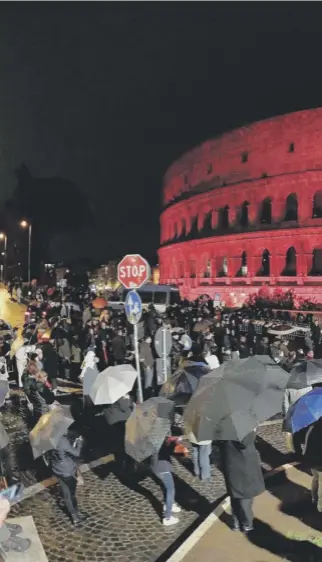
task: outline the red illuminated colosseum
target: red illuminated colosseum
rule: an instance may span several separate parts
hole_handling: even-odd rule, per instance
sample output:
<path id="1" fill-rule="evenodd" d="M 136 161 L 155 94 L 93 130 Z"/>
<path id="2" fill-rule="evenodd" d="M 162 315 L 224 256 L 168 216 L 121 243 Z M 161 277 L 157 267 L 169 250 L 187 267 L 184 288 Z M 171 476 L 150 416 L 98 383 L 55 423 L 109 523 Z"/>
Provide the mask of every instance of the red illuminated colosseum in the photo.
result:
<path id="1" fill-rule="evenodd" d="M 178 285 L 183 295 L 191 300 L 205 293 L 230 305 L 240 306 L 249 293 L 264 285 L 287 288 L 293 287 L 299 296 L 315 297 L 318 302 L 322 301 L 322 108 L 288 114 L 240 128 L 209 141 L 185 154 L 168 169 L 164 180 L 163 199 L 164 209 L 161 216 L 161 246 L 159 250 L 160 282 Z"/>

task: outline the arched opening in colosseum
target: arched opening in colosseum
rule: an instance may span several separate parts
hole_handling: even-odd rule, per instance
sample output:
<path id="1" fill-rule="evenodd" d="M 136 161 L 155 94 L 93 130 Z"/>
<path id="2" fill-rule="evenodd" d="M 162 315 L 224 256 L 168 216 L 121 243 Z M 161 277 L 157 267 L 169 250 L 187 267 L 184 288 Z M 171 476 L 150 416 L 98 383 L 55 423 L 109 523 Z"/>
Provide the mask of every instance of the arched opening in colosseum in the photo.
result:
<path id="1" fill-rule="evenodd" d="M 247 227 L 249 224 L 249 215 L 248 211 L 249 205 L 248 201 L 245 201 L 242 205 L 241 209 L 240 218 L 240 225 L 243 227 Z"/>
<path id="2" fill-rule="evenodd" d="M 205 216 L 205 218 L 202 231 L 204 236 L 209 236 L 213 233 L 212 222 L 212 213 L 210 210 Z"/>
<path id="3" fill-rule="evenodd" d="M 297 221 L 298 219 L 298 208 L 297 195 L 295 194 L 291 194 L 287 197 L 286 202 L 286 208 L 284 221 Z"/>
<path id="4" fill-rule="evenodd" d="M 228 273 L 228 262 L 227 257 L 223 257 L 221 262 L 219 266 L 218 275 L 218 277 L 226 277 Z"/>
<path id="5" fill-rule="evenodd" d="M 313 202 L 313 208 L 312 217 L 315 218 L 322 218 L 322 190 L 318 190 L 314 195 Z"/>
<path id="6" fill-rule="evenodd" d="M 219 212 L 219 228 L 222 229 L 228 229 L 229 227 L 229 207 L 227 204 L 226 206 L 220 209 Z"/>
<path id="7" fill-rule="evenodd" d="M 296 251 L 294 247 L 292 246 L 287 250 L 285 260 L 285 266 L 282 272 L 281 273 L 282 276 L 296 276 L 297 274 L 297 262 Z"/>
<path id="8" fill-rule="evenodd" d="M 270 274 L 270 254 L 268 250 L 266 248 L 262 254 L 262 261 L 260 270 L 258 273 L 259 276 L 269 276 Z"/>
<path id="9" fill-rule="evenodd" d="M 313 250 L 312 268 L 308 275 L 315 276 L 322 276 L 322 249 L 317 248 Z"/>
<path id="10" fill-rule="evenodd" d="M 198 222 L 198 221 L 197 217 L 193 217 L 191 221 L 191 228 L 189 234 L 189 238 L 193 239 L 199 237 Z"/>
<path id="11" fill-rule="evenodd" d="M 190 278 L 196 278 L 197 271 L 196 262 L 195 260 L 191 260 L 189 263 L 189 270 Z"/>
<path id="12" fill-rule="evenodd" d="M 247 265 L 247 254 L 244 250 L 241 256 L 240 267 L 236 273 L 236 277 L 243 277 L 247 276 L 247 270 L 248 272 Z"/>
<path id="13" fill-rule="evenodd" d="M 210 278 L 211 276 L 212 269 L 211 266 L 211 261 L 210 259 L 206 259 L 205 264 L 203 275 L 204 278 Z"/>
<path id="14" fill-rule="evenodd" d="M 266 198 L 262 203 L 261 213 L 260 216 L 260 220 L 261 224 L 271 224 L 272 222 L 272 202 L 270 198 Z"/>
<path id="15" fill-rule="evenodd" d="M 186 222 L 185 218 L 182 218 L 181 221 L 181 232 L 180 237 L 183 238 L 185 237 L 187 233 Z"/>

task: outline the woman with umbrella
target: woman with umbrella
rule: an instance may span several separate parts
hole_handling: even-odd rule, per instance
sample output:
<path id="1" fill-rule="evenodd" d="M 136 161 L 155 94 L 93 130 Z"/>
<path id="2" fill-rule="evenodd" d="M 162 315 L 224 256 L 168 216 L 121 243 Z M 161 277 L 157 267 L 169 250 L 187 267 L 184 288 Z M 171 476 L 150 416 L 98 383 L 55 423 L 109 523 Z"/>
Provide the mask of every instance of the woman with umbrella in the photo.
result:
<path id="1" fill-rule="evenodd" d="M 163 510 L 163 526 L 171 526 L 177 524 L 180 520 L 173 515 L 181 512 L 181 508 L 175 501 L 175 486 L 172 474 L 171 454 L 176 453 L 187 455 L 188 453 L 187 449 L 180 443 L 180 438 L 167 437 L 162 445 L 160 450 L 151 457 L 151 471 L 163 484 L 165 491 L 165 502 Z"/>

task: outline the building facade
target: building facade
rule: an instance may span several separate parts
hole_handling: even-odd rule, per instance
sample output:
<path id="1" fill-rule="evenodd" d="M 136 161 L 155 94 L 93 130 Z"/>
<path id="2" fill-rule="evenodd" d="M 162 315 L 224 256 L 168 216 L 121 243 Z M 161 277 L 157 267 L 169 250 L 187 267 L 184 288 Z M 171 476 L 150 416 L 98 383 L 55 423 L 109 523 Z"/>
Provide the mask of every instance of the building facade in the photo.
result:
<path id="1" fill-rule="evenodd" d="M 185 154 L 169 168 L 165 176 L 163 190 L 163 211 L 160 218 L 161 244 L 159 251 L 160 283 L 177 283 L 183 296 L 193 299 L 202 294 L 206 294 L 229 305 L 240 306 L 251 292 L 264 285 L 286 289 L 292 287 L 300 297 L 313 297 L 322 303 L 322 107 L 280 116 L 237 129 L 207 142 Z"/>

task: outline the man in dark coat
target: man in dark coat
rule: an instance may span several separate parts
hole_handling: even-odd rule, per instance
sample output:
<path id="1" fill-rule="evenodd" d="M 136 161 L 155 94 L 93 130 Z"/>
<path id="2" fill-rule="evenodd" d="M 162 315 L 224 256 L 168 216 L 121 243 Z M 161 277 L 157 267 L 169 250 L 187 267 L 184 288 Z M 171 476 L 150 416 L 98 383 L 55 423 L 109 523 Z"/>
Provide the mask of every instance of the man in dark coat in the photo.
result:
<path id="1" fill-rule="evenodd" d="M 227 491 L 231 499 L 231 504 L 234 530 L 241 530 L 246 533 L 253 529 L 253 515 L 252 506 L 254 497 L 261 494 L 265 489 L 264 481 L 261 469 L 258 454 L 255 445 L 255 431 L 247 435 L 241 442 L 233 441 L 221 441 L 219 445 L 221 454 L 223 472 L 226 483 Z"/>
<path id="2" fill-rule="evenodd" d="M 47 333 L 42 338 L 40 347 L 42 351 L 43 361 L 43 369 L 47 374 L 50 382 L 54 390 L 57 388 L 58 362 L 58 357 L 56 352 L 53 346 L 50 342 Z"/>
<path id="3" fill-rule="evenodd" d="M 117 334 L 114 337 L 111 342 L 112 355 L 113 355 L 114 360 L 115 364 L 120 365 L 124 364 L 125 360 L 126 352 L 126 347 L 125 340 L 123 336 L 122 330 L 118 330 Z"/>

